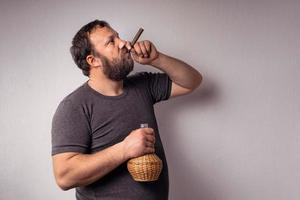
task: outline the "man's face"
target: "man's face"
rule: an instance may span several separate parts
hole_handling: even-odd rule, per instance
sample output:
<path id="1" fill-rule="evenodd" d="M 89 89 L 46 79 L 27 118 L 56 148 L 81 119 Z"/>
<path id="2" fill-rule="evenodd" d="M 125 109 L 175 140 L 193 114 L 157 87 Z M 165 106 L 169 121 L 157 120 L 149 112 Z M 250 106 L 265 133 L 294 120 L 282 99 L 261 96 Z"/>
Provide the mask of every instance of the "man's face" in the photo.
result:
<path id="1" fill-rule="evenodd" d="M 111 28 L 107 27 L 100 28 L 96 28 L 90 35 L 90 40 L 93 45 L 96 52 L 96 57 L 100 58 L 102 62 L 103 66 L 103 72 L 110 80 L 120 81 L 126 78 L 128 74 L 132 71 L 134 66 L 134 62 L 131 57 L 129 50 L 126 47 L 126 41 L 120 39 L 118 33 Z"/>

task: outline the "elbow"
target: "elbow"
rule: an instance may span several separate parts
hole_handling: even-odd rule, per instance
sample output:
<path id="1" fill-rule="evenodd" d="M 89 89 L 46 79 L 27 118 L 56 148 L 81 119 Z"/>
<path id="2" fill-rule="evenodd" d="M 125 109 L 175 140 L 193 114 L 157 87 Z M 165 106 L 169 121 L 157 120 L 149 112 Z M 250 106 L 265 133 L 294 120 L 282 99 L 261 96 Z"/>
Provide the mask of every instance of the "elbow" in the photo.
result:
<path id="1" fill-rule="evenodd" d="M 199 86 L 202 82 L 203 81 L 203 77 L 201 73 L 199 71 L 198 74 L 199 72 L 198 77 L 197 87 L 199 87 Z"/>
<path id="2" fill-rule="evenodd" d="M 72 182 L 68 176 L 68 173 L 65 171 L 60 171 L 59 173 L 57 170 L 55 174 L 54 172 L 56 184 L 60 187 L 59 188 L 63 190 L 64 191 L 66 191 L 75 187 L 76 184 Z"/>
<path id="3" fill-rule="evenodd" d="M 199 87 L 203 80 L 203 78 L 202 74 L 198 72 L 197 77 L 196 79 L 195 77 L 195 83 L 193 88 L 192 91 Z"/>
<path id="4" fill-rule="evenodd" d="M 58 178 L 57 177 L 56 182 L 60 189 L 63 189 L 61 190 L 65 191 L 69 190 L 75 187 L 74 184 L 73 184 L 69 181 L 64 178 Z"/>
<path id="5" fill-rule="evenodd" d="M 53 156 L 53 171 L 56 183 L 59 187 L 61 189 L 65 191 L 66 191 L 73 188 L 78 186 L 78 180 L 74 174 L 74 169 L 73 164 L 71 164 L 68 160 L 78 154 L 70 153 L 66 153 L 64 154 L 59 154 L 55 156 Z"/>
<path id="6" fill-rule="evenodd" d="M 201 73 L 200 72 L 198 76 L 197 87 L 199 87 L 203 80 L 203 77 Z"/>

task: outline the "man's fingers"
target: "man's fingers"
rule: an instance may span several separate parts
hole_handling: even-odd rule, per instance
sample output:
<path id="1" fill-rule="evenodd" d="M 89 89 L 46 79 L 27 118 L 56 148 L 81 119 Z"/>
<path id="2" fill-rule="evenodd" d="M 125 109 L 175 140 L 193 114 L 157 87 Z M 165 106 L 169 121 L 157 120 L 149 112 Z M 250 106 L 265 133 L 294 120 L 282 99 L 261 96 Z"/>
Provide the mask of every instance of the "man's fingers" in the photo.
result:
<path id="1" fill-rule="evenodd" d="M 148 57 L 148 54 L 146 49 L 145 44 L 144 42 L 140 42 L 139 45 L 141 49 L 143 56 L 144 57 Z"/>
<path id="2" fill-rule="evenodd" d="M 146 155 L 148 153 L 154 153 L 155 151 L 155 149 L 151 147 L 146 147 L 145 151 Z"/>
<path id="3" fill-rule="evenodd" d="M 152 142 L 146 141 L 146 147 L 154 148 L 154 143 Z"/>
<path id="4" fill-rule="evenodd" d="M 140 41 L 142 42 L 138 42 L 134 45 L 134 49 L 136 53 L 139 57 L 145 58 L 149 57 L 151 49 L 149 42 L 148 43 L 148 44 L 147 43 L 146 41 Z M 146 48 L 146 43 L 148 46 Z"/>
<path id="5" fill-rule="evenodd" d="M 147 41 L 144 41 L 145 46 L 146 50 L 148 53 L 148 55 L 150 55 L 151 49 L 151 43 L 150 42 L 146 40 Z"/>
<path id="6" fill-rule="evenodd" d="M 136 42 L 132 47 L 130 51 L 131 52 L 131 56 L 134 60 L 134 61 L 138 62 L 142 64 L 146 64 L 150 62 L 151 60 L 150 58 L 153 57 L 152 59 L 152 60 L 155 59 L 156 58 L 155 56 L 156 50 L 154 46 L 150 41 L 146 40 L 144 41 Z M 153 53 L 153 56 L 152 55 Z"/>
<path id="7" fill-rule="evenodd" d="M 151 128 L 143 128 L 143 129 L 146 133 L 150 135 L 154 135 L 154 130 Z"/>
<path id="8" fill-rule="evenodd" d="M 148 142 L 155 143 L 155 137 L 150 135 L 147 135 L 146 137 Z"/>
<path id="9" fill-rule="evenodd" d="M 142 57 L 143 54 L 142 53 L 141 49 L 139 45 L 139 42 L 137 42 L 134 46 L 135 53 L 140 57 Z"/>

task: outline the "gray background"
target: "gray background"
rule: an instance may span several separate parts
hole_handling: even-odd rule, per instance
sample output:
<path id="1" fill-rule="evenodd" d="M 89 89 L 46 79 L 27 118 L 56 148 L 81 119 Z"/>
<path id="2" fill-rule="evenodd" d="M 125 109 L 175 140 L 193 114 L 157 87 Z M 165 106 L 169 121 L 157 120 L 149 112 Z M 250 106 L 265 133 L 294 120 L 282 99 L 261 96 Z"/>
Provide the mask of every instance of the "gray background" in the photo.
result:
<path id="1" fill-rule="evenodd" d="M 299 70 L 300 56 L 300 2 L 294 1 L 146 1 L 99 1 L 1 1 L 0 6 L 1 43 L 0 50 L 0 89 L 1 93 L 0 106 L 0 125 L 1 129 L 0 150 L 0 198 L 8 200 L 25 199 L 74 199 L 74 190 L 64 192 L 56 186 L 52 172 L 51 155 L 51 119 L 60 100 L 87 80 L 73 62 L 69 53 L 69 48 L 72 37 L 81 26 L 97 18 L 107 20 L 120 34 L 124 39 L 131 40 L 138 28 L 142 26 L 145 30 L 141 38 L 151 40 L 160 51 L 189 63 L 203 74 L 204 80 L 200 88 L 190 95 L 176 98 L 156 105 L 156 112 L 170 170 L 170 199 L 178 200 L 187 199 L 191 200 L 206 199 L 231 200 L 300 200 L 300 153 L 299 119 L 300 117 Z M 135 65 L 135 71 L 157 71 L 150 66 Z"/>

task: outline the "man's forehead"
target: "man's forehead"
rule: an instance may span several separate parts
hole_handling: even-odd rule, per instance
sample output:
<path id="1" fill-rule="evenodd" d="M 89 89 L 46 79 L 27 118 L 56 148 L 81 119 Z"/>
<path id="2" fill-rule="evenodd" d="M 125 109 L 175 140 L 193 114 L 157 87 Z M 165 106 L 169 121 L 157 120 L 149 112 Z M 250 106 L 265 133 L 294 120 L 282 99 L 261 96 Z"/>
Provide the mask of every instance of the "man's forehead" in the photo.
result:
<path id="1" fill-rule="evenodd" d="M 110 36 L 114 34 L 117 34 L 117 32 L 113 29 L 109 27 L 97 27 L 90 33 L 89 37 L 90 39 L 94 44 L 99 42 L 103 42 Z"/>

